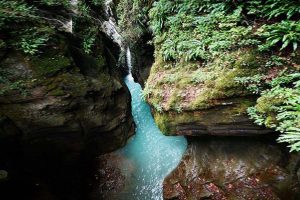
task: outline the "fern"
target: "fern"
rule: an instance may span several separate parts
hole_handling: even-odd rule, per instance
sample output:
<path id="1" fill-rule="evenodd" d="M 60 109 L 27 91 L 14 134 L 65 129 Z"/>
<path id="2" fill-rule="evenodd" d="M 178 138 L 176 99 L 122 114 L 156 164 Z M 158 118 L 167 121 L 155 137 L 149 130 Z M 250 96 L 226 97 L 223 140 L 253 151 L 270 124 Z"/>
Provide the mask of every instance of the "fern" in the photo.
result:
<path id="1" fill-rule="evenodd" d="M 296 85 L 300 78 L 299 73 L 295 73 L 288 75 L 282 75 L 271 82 L 272 89 L 264 91 L 261 96 L 258 100 L 258 104 L 254 107 L 248 109 L 248 112 L 251 118 L 254 119 L 256 124 L 262 125 L 266 125 L 267 127 L 274 128 L 278 131 L 282 133 L 278 139 L 278 142 L 284 142 L 289 143 L 290 151 L 300 151 L 300 88 Z M 271 116 L 275 116 L 275 119 L 270 121 Z M 291 82 L 293 87 L 289 87 Z"/>
<path id="2" fill-rule="evenodd" d="M 281 15 L 286 16 L 287 19 L 289 19 L 293 17 L 295 15 L 300 14 L 300 4 L 298 0 L 279 0 L 281 1 L 275 0 L 267 0 L 266 4 L 263 6 L 263 10 L 261 11 L 265 14 L 263 15 L 269 18 L 267 19 L 275 18 L 273 17 L 278 17 Z"/>
<path id="3" fill-rule="evenodd" d="M 282 21 L 278 23 L 270 25 L 266 25 L 262 26 L 260 30 L 258 31 L 258 35 L 267 40 L 266 41 L 263 45 L 259 46 L 261 50 L 267 50 L 279 44 L 282 44 L 280 50 L 282 50 L 289 46 L 291 46 L 295 52 L 298 47 L 299 42 L 300 44 L 300 24 L 299 20 L 298 22 L 286 20 L 287 21 Z"/>

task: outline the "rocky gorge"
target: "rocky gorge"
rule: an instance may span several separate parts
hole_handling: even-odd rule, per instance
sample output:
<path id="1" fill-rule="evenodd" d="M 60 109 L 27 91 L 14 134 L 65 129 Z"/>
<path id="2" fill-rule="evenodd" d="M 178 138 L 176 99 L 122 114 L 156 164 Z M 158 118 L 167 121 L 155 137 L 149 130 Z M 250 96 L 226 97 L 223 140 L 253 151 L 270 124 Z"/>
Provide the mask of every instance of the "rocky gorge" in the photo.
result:
<path id="1" fill-rule="evenodd" d="M 253 0 L 245 2 L 217 1 L 124 0 L 50 1 L 0 1 L 2 12 L 9 16 L 0 18 L 1 31 L 0 40 L 0 199 L 25 199 L 74 200 L 106 200 L 164 199 L 173 200 L 212 199 L 221 200 L 266 199 L 279 199 L 296 200 L 300 198 L 300 158 L 297 152 L 290 153 L 284 144 L 275 143 L 279 135 L 289 133 L 298 134 L 299 104 L 299 51 L 289 44 L 283 52 L 277 43 L 272 50 L 262 51 L 258 48 L 265 41 L 259 32 L 266 25 L 278 23 L 284 16 L 269 21 L 253 7 Z M 296 13 L 289 20 L 296 21 L 300 17 Z M 292 137 L 290 145 L 297 144 Z M 298 147 L 288 146 L 294 151 Z"/>
<path id="2" fill-rule="evenodd" d="M 84 23 L 78 20 L 79 13 L 74 9 L 64 11 L 60 7 L 57 14 L 50 5 L 49 7 L 38 8 L 40 12 L 47 12 L 47 19 L 51 14 L 53 19 L 40 26 L 56 26 L 57 30 L 51 34 L 51 39 L 40 51 L 39 55 L 34 56 L 26 54 L 18 49 L 7 46 L 1 49 L 1 81 L 0 113 L 0 168 L 8 174 L 1 180 L 1 198 L 16 199 L 24 195 L 30 199 L 84 199 L 88 190 L 88 178 L 93 170 L 93 161 L 95 156 L 106 152 L 110 152 L 125 145 L 127 141 L 134 133 L 135 126 L 131 115 L 130 94 L 122 79 L 122 71 L 117 68 L 119 56 L 121 50 L 119 44 L 114 41 L 104 31 L 97 35 L 97 40 L 93 50 L 93 55 L 88 55 L 80 45 L 82 39 L 76 31 L 76 27 L 69 27 L 65 30 L 55 23 L 57 19 L 70 24 L 67 19 L 77 18 L 77 23 Z M 104 16 L 94 20 L 106 20 Z M 20 190 L 17 194 L 14 190 Z"/>

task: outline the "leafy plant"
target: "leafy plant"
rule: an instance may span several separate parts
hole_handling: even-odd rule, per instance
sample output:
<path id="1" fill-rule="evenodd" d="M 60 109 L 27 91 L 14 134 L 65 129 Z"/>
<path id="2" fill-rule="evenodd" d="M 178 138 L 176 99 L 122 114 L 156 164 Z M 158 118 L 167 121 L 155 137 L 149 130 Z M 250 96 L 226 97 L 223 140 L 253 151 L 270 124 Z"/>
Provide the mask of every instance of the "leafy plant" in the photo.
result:
<path id="1" fill-rule="evenodd" d="M 257 105 L 248 109 L 248 112 L 251 118 L 255 120 L 255 123 L 269 127 L 274 128 L 282 133 L 278 139 L 279 142 L 286 142 L 290 144 L 289 146 L 291 151 L 300 151 L 300 88 L 300 73 L 295 73 L 287 75 L 283 75 L 277 78 L 271 82 L 272 88 L 263 92 L 261 97 L 257 100 Z"/>
<path id="2" fill-rule="evenodd" d="M 40 3 L 43 4 L 47 5 L 48 6 L 63 6 L 67 7 L 70 6 L 70 0 L 40 0 Z"/>
<path id="3" fill-rule="evenodd" d="M 289 19 L 298 14 L 300 14 L 300 4 L 298 0 L 279 0 L 281 1 L 275 0 L 267 0 L 265 5 L 263 6 L 262 11 L 267 18 L 269 19 L 283 15 L 287 17 L 287 19 Z"/>
<path id="4" fill-rule="evenodd" d="M 275 24 L 267 25 L 262 26 L 258 32 L 258 35 L 267 40 L 266 41 L 263 45 L 259 46 L 261 50 L 267 50 L 279 44 L 282 44 L 280 50 L 282 50 L 289 46 L 292 46 L 294 51 L 298 48 L 298 45 L 300 41 L 300 22 L 286 20 Z"/>
<path id="5" fill-rule="evenodd" d="M 8 72 L 1 70 L 0 71 L 0 84 L 3 86 L 0 89 L 0 95 L 4 95 L 11 91 L 15 90 L 20 92 L 25 96 L 27 93 L 25 89 L 25 82 L 23 80 L 19 80 L 13 81 L 7 79 Z"/>
<path id="6" fill-rule="evenodd" d="M 267 68 L 275 66 L 283 66 L 286 62 L 286 60 L 282 57 L 280 57 L 276 55 L 272 55 L 268 61 L 266 62 L 265 67 Z"/>
<path id="7" fill-rule="evenodd" d="M 22 38 L 20 45 L 20 48 L 26 53 L 33 55 L 38 52 L 39 47 L 45 45 L 45 44 L 48 39 L 47 37 L 36 37 L 38 38 L 25 39 L 27 38 Z"/>
<path id="8" fill-rule="evenodd" d="M 149 97 L 152 92 L 152 88 L 149 86 L 150 85 L 146 83 L 145 87 L 142 92 L 142 98 L 145 102 L 147 99 L 148 97 L 149 99 Z"/>
<path id="9" fill-rule="evenodd" d="M 219 2 L 210 7 L 211 12 L 200 16 L 198 11 L 204 9 L 206 4 L 196 1 L 171 2 L 166 0 L 155 3 L 153 8 L 150 10 L 151 26 L 155 35 L 155 42 L 156 46 L 159 46 L 159 53 L 161 54 L 165 61 L 185 59 L 185 61 L 200 60 L 208 60 L 220 54 L 225 51 L 243 46 L 248 46 L 259 43 L 258 41 L 251 37 L 252 28 L 239 25 L 242 10 L 238 8 L 232 11 L 232 13 L 226 13 L 221 7 Z"/>
<path id="10" fill-rule="evenodd" d="M 235 80 L 238 83 L 246 87 L 248 90 L 254 94 L 260 94 L 263 89 L 265 84 L 264 84 L 263 80 L 263 76 L 259 74 L 249 77 L 236 77 Z"/>
<path id="11" fill-rule="evenodd" d="M 0 16 L 0 24 L 3 23 L 5 22 L 3 21 L 9 21 L 17 19 L 19 20 L 23 18 L 24 19 L 26 19 L 28 17 L 34 17 L 34 14 L 36 10 L 34 7 L 27 4 L 22 0 L 18 1 L 14 1 L 0 0 L 0 11 L 1 9 Z"/>
<path id="12" fill-rule="evenodd" d="M 176 112 L 178 113 L 182 113 L 182 106 L 180 105 L 176 105 L 175 108 Z"/>
<path id="13" fill-rule="evenodd" d="M 162 113 L 163 110 L 161 105 L 157 104 L 154 103 L 153 106 L 156 111 L 160 113 Z"/>

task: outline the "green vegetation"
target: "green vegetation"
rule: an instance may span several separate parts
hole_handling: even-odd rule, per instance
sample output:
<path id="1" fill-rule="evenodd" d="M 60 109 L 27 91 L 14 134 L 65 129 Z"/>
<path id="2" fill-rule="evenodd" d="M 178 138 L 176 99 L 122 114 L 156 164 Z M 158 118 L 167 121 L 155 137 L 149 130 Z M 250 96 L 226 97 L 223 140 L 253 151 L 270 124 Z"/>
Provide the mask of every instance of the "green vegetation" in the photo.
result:
<path id="1" fill-rule="evenodd" d="M 66 69 L 66 68 L 71 66 L 71 64 L 70 59 L 62 55 L 55 55 L 57 56 L 45 57 L 46 58 L 40 57 L 35 57 L 31 59 L 32 67 L 33 68 L 35 73 L 40 77 L 53 76 L 53 75 L 61 70 Z"/>
<path id="2" fill-rule="evenodd" d="M 91 53 L 92 47 L 95 41 L 95 36 L 100 32 L 99 28 L 99 21 L 95 20 L 93 17 L 102 6 L 102 0 L 94 0 L 90 1 L 80 0 L 76 8 L 72 5 L 71 5 L 69 0 L 45 0 L 33 1 L 17 0 L 19 1 L 11 0 L 13 1 L 0 0 L 0 29 L 1 33 L 0 42 L 0 48 L 13 48 L 21 50 L 27 54 L 34 55 L 42 53 L 42 49 L 52 43 L 51 39 L 57 31 L 64 29 L 64 25 L 69 19 L 66 15 L 66 10 L 71 13 L 75 10 L 78 12 L 73 17 L 75 27 L 72 28 L 76 31 L 76 35 L 82 38 L 82 46 L 87 53 Z M 56 8 L 56 12 L 52 12 L 50 11 Z"/>
<path id="3" fill-rule="evenodd" d="M 270 25 L 263 25 L 259 31 L 258 30 L 258 35 L 266 39 L 266 42 L 262 45 L 259 48 L 263 50 L 272 48 L 279 44 L 282 44 L 280 50 L 282 50 L 289 46 L 293 46 L 293 50 L 296 51 L 300 42 L 300 21 L 294 22 L 296 21 L 291 21 L 287 20 L 285 21 L 281 21 L 281 22 Z"/>
<path id="4" fill-rule="evenodd" d="M 207 0 L 203 1 L 191 0 L 172 1 L 168 0 L 156 0 L 149 12 L 150 26 L 152 30 L 156 61 L 151 70 L 150 76 L 145 87 L 143 96 L 159 113 L 166 112 L 178 112 L 211 108 L 221 103 L 223 99 L 252 95 L 258 96 L 257 105 L 248 109 L 250 117 L 254 119 L 256 123 L 275 129 L 283 133 L 277 141 L 290 143 L 291 150 L 300 150 L 299 113 L 299 63 L 300 27 L 299 19 L 300 13 L 300 4 L 298 0 L 268 0 L 264 1 L 254 0 L 245 1 L 241 0 Z M 166 126 L 160 122 L 161 127 Z M 165 121 L 158 117 L 160 121 Z"/>
<path id="5" fill-rule="evenodd" d="M 300 35 L 299 21 L 285 20 L 262 26 L 260 29 L 255 28 L 258 19 L 253 19 L 253 15 L 270 18 L 277 17 L 286 14 L 289 20 L 295 15 L 300 13 L 299 1 L 283 1 L 287 4 L 280 3 L 270 0 L 265 3 L 258 1 L 219 1 L 215 0 L 199 1 L 177 1 L 161 0 L 154 3 L 153 7 L 150 11 L 150 22 L 154 35 L 154 41 L 156 45 L 157 53 L 161 55 L 165 61 L 179 60 L 183 58 L 187 61 L 194 60 L 209 60 L 229 50 L 261 44 L 261 49 L 268 50 L 279 43 L 283 43 L 281 50 L 292 44 L 294 50 L 296 50 L 299 42 Z"/>
<path id="6" fill-rule="evenodd" d="M 272 81 L 269 84 L 272 88 L 262 91 L 261 97 L 257 100 L 257 105 L 248 109 L 249 115 L 254 119 L 257 124 L 264 125 L 271 128 L 275 128 L 283 134 L 279 137 L 278 142 L 286 142 L 290 143 L 291 151 L 300 151 L 300 87 L 300 73 L 296 72 L 296 73 L 287 74 L 283 74 Z"/>
<path id="7" fill-rule="evenodd" d="M 148 17 L 148 13 L 154 0 L 121 0 L 118 4 L 117 10 L 119 21 L 119 26 L 122 32 L 122 36 L 125 42 L 129 43 L 133 43 L 137 41 L 142 35 L 143 33 L 147 31 L 147 22 L 149 21 Z"/>
<path id="8" fill-rule="evenodd" d="M 193 11 L 196 13 L 189 13 L 190 7 L 195 9 L 195 5 L 191 4 L 187 1 L 185 1 L 181 4 L 169 3 L 173 5 L 166 5 L 164 1 L 158 1 L 150 12 L 152 29 L 155 34 L 154 42 L 159 49 L 157 49 L 159 54 L 161 54 L 165 61 L 179 60 L 183 58 L 185 61 L 198 60 L 208 60 L 220 55 L 227 50 L 236 48 L 248 45 L 257 44 L 258 42 L 255 38 L 251 37 L 251 33 L 252 27 L 248 26 L 241 26 L 237 24 L 241 21 L 241 15 L 242 9 L 236 9 L 233 13 L 229 14 L 223 11 L 215 11 L 199 17 L 198 10 Z M 169 13 L 165 13 L 162 11 L 167 7 L 170 9 Z M 164 15 L 166 15 L 166 19 L 164 19 Z M 172 13 L 179 13 L 175 15 Z"/>
<path id="9" fill-rule="evenodd" d="M 300 5 L 299 0 L 247 0 L 135 0 L 119 0 L 117 10 L 118 20 L 125 42 L 131 43 L 138 40 L 151 29 L 153 36 L 152 43 L 155 47 L 155 62 L 152 68 L 151 74 L 145 86 L 143 96 L 154 108 L 159 115 L 165 112 L 181 113 L 185 111 L 204 110 L 222 104 L 224 100 L 253 95 L 258 96 L 257 105 L 248 109 L 249 116 L 258 124 L 273 128 L 283 133 L 277 141 L 290 143 L 291 150 L 300 150 L 299 112 L 300 80 L 299 70 L 300 20 Z M 63 43 L 67 35 L 65 26 L 71 15 L 73 20 L 73 34 L 78 43 L 76 47 L 82 49 L 85 53 L 97 58 L 101 65 L 104 61 L 98 53 L 101 36 L 99 27 L 101 26 L 101 12 L 104 0 L 80 0 L 75 8 L 68 0 L 38 0 L 34 1 L 18 0 L 0 0 L 0 55 L 12 50 L 23 53 L 26 60 L 39 78 L 51 77 L 55 74 L 67 70 L 73 61 L 69 57 L 66 49 L 67 43 Z M 0 94 L 4 95 L 10 91 L 23 91 L 27 82 L 20 78 L 11 78 L 4 69 L 0 69 Z M 57 87 L 51 80 L 47 86 L 50 95 L 59 96 L 64 94 L 64 87 Z M 73 78 L 60 74 L 58 80 L 63 84 L 81 82 L 80 78 Z M 75 95 L 87 86 L 83 84 L 80 88 L 70 88 L 70 94 Z M 55 53 L 45 54 L 48 49 L 57 49 L 64 54 L 59 56 Z M 164 124 L 166 120 L 160 116 L 160 126 L 167 128 Z"/>
<path id="10" fill-rule="evenodd" d="M 0 67 L 0 94 L 4 95 L 10 92 L 16 91 L 25 94 L 24 88 L 29 87 L 32 83 L 30 79 L 38 79 L 37 82 L 46 78 L 57 75 L 58 72 L 66 72 L 70 66 L 74 64 L 68 52 L 68 42 L 73 42 L 76 38 L 76 46 L 81 49 L 86 53 L 98 58 L 99 66 L 104 64 L 97 45 L 101 39 L 100 20 L 98 20 L 98 13 L 102 8 L 103 0 L 79 0 L 77 5 L 71 5 L 70 0 L 39 0 L 35 1 L 17 0 L 0 0 L 0 48 L 1 64 L 6 65 L 6 53 L 16 52 L 21 55 L 12 55 L 18 58 L 23 57 L 27 61 L 19 60 L 25 63 L 33 71 L 34 77 L 20 77 L 16 71 L 14 75 L 7 74 L 8 70 L 5 65 Z M 71 18 L 71 14 L 73 21 L 73 33 L 74 37 L 68 37 L 66 24 Z"/>

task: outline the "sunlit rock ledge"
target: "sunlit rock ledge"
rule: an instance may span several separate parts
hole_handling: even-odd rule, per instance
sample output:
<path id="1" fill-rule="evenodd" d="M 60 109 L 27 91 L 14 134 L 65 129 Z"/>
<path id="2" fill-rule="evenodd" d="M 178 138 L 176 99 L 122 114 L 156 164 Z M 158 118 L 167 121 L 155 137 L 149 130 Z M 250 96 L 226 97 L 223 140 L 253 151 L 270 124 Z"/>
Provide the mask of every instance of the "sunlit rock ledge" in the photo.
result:
<path id="1" fill-rule="evenodd" d="M 246 113 L 247 107 L 254 104 L 254 98 L 242 97 L 244 98 L 234 98 L 225 100 L 217 106 L 208 109 L 196 111 L 185 111 L 178 113 L 173 111 L 161 113 L 154 111 L 154 116 L 157 123 L 159 127 L 165 134 L 170 135 L 176 135 L 199 136 L 207 135 L 224 136 L 247 136 L 262 135 L 270 133 L 274 133 L 274 130 L 264 128 L 264 127 L 256 125 L 253 122 Z"/>
<path id="2" fill-rule="evenodd" d="M 144 95 L 147 102 L 152 106 L 155 120 L 162 132 L 168 135 L 189 135 L 193 136 L 210 135 L 233 136 L 241 136 L 260 135 L 274 132 L 275 131 L 255 125 L 248 115 L 247 110 L 250 107 L 255 105 L 257 95 L 247 90 L 242 84 L 237 81 L 238 78 L 248 76 L 254 76 L 261 73 L 266 74 L 271 73 L 269 69 L 265 68 L 267 58 L 271 55 L 263 54 L 250 48 L 241 48 L 236 50 L 228 52 L 221 57 L 218 57 L 206 63 L 200 61 L 190 62 L 182 61 L 164 61 L 161 57 L 157 57 L 151 69 L 150 75 L 145 84 Z"/>

